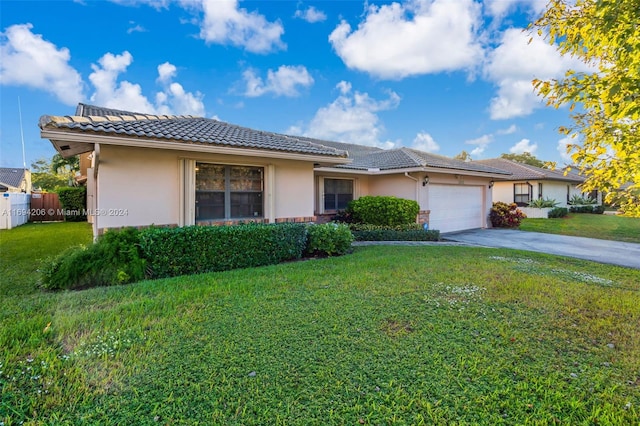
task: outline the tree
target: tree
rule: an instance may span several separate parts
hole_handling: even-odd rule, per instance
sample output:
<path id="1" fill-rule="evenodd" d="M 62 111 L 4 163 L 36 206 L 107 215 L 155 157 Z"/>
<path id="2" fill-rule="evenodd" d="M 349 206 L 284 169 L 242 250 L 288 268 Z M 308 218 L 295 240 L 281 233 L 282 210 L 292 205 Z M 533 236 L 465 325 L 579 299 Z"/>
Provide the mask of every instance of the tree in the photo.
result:
<path id="1" fill-rule="evenodd" d="M 601 190 L 606 194 L 606 202 L 619 204 L 627 215 L 640 217 L 640 24 L 640 0 L 550 0 L 545 13 L 530 27 L 545 36 L 550 44 L 558 43 L 559 52 L 580 59 L 593 68 L 593 72 L 577 72 L 569 69 L 563 78 L 546 81 L 534 80 L 533 84 L 537 92 L 546 99 L 547 105 L 557 107 L 568 105 L 574 122 L 572 126 L 559 128 L 560 132 L 576 141 L 566 147 L 586 181 L 583 185 L 584 191 Z"/>
<path id="2" fill-rule="evenodd" d="M 71 186 L 75 185 L 74 175 L 76 171 L 79 171 L 79 160 L 78 156 L 65 159 L 59 154 L 55 154 L 51 160 L 40 158 L 31 164 L 32 178 L 32 183 L 33 187 L 45 191 L 55 191 L 57 187 Z"/>
<path id="3" fill-rule="evenodd" d="M 467 162 L 472 160 L 471 155 L 466 151 L 464 150 L 452 158 L 454 158 L 454 159 Z"/>
<path id="4" fill-rule="evenodd" d="M 528 152 L 521 153 L 523 154 L 505 153 L 501 154 L 501 158 L 507 159 L 513 161 L 520 163 L 526 164 L 541 168 L 545 168 L 545 163 L 534 156 Z"/>

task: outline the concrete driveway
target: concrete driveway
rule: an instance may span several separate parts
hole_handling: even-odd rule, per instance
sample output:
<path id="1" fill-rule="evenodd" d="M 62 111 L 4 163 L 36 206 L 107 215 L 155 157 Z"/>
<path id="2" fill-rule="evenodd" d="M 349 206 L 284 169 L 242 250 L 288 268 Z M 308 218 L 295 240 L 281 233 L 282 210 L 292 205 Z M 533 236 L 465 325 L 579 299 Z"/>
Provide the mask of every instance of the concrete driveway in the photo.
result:
<path id="1" fill-rule="evenodd" d="M 507 229 L 477 229 L 461 232 L 441 234 L 443 239 L 472 245 L 488 247 L 519 249 L 584 259 L 604 263 L 640 269 L 640 244 L 620 242 L 596 239 L 531 232 Z"/>

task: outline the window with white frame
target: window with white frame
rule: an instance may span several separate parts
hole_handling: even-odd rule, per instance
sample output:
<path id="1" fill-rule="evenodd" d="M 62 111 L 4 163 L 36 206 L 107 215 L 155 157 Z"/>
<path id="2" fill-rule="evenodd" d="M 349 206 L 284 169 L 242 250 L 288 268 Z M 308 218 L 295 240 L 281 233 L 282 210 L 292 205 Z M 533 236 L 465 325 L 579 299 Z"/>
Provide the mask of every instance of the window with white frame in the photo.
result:
<path id="1" fill-rule="evenodd" d="M 223 165 L 197 162 L 196 166 L 195 187 L 195 222 L 250 218 L 262 218 L 264 214 L 263 194 L 264 190 L 264 169 L 260 167 L 239 166 Z"/>
<path id="2" fill-rule="evenodd" d="M 531 200 L 532 196 L 532 185 L 528 183 L 514 183 L 514 201 L 517 205 L 522 206 L 528 205 Z"/>
<path id="3" fill-rule="evenodd" d="M 342 179 L 324 178 L 324 189 L 323 194 L 324 211 L 335 211 L 345 209 L 348 203 L 353 200 L 354 192 L 354 185 L 352 179 Z"/>

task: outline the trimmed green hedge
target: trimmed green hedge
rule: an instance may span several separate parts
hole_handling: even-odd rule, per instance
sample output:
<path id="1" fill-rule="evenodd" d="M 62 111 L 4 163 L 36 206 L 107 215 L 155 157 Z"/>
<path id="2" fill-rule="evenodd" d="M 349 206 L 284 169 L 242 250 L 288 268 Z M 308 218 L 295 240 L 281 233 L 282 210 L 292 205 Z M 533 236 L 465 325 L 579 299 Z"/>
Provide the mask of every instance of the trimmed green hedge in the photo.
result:
<path id="1" fill-rule="evenodd" d="M 307 227 L 303 224 L 279 224 L 275 225 L 248 224 L 235 226 L 192 226 L 177 228 L 147 228 L 140 233 L 140 243 L 142 255 L 148 261 L 147 272 L 150 278 L 158 278 L 259 266 L 268 265 L 301 258 L 306 247 L 307 235 Z"/>
<path id="2" fill-rule="evenodd" d="M 554 208 L 548 212 L 548 218 L 559 218 L 566 217 L 568 214 L 568 209 L 563 207 L 556 207 Z"/>
<path id="3" fill-rule="evenodd" d="M 347 207 L 347 212 L 352 218 L 354 222 L 376 225 L 393 226 L 414 223 L 419 212 L 419 205 L 416 201 L 389 196 L 364 196 L 350 202 Z"/>
<path id="4" fill-rule="evenodd" d="M 583 205 L 579 206 L 571 206 L 568 210 L 572 213 L 584 213 L 599 214 L 603 214 L 605 210 L 605 207 L 601 205 Z"/>
<path id="5" fill-rule="evenodd" d="M 440 232 L 437 230 L 406 230 L 402 231 L 390 229 L 374 229 L 368 230 L 352 231 L 356 241 L 440 241 Z"/>
<path id="6" fill-rule="evenodd" d="M 58 197 L 62 207 L 65 212 L 64 217 L 64 221 L 75 222 L 87 221 L 86 213 L 86 187 L 64 187 L 57 189 Z"/>
<path id="7" fill-rule="evenodd" d="M 337 255 L 342 255 L 346 253 L 350 250 L 352 242 L 354 238 L 348 226 L 334 223 L 316 224 L 309 225 L 307 229 L 308 235 L 307 246 L 305 250 L 306 254 L 311 256 L 326 255 L 330 256 Z"/>

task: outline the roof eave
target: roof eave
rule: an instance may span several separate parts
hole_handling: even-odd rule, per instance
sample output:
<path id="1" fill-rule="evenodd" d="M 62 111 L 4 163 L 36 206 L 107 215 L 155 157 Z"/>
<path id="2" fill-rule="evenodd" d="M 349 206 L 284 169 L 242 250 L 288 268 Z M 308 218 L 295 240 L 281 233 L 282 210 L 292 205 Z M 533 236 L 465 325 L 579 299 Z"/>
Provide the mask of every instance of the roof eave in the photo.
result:
<path id="1" fill-rule="evenodd" d="M 505 177 L 505 175 L 496 173 L 466 170 L 449 169 L 434 167 L 417 167 L 388 169 L 377 169 L 373 168 L 365 169 L 355 169 L 331 167 L 316 167 L 315 171 L 325 172 L 351 174 L 368 175 L 385 175 L 403 173 L 407 172 L 410 173 L 416 172 L 433 173 L 460 175 L 497 179 L 501 177 Z"/>
<path id="2" fill-rule="evenodd" d="M 295 160 L 335 165 L 352 163 L 350 158 L 340 156 L 306 153 L 249 148 L 239 148 L 217 145 L 205 145 L 197 143 L 189 143 L 173 142 L 164 140 L 144 138 L 131 138 L 97 134 L 85 135 L 61 130 L 44 128 L 41 132 L 41 137 L 49 139 L 59 153 L 66 158 L 79 154 L 92 151 L 95 143 L 106 145 L 122 146 L 181 151 L 198 152 L 232 155 L 238 155 Z"/>

